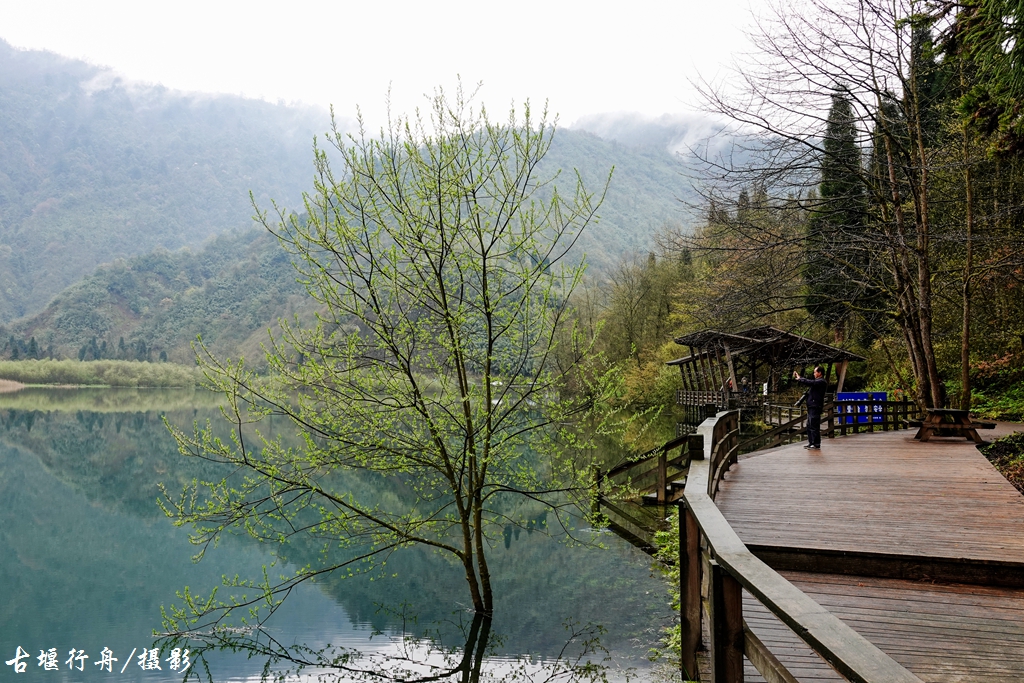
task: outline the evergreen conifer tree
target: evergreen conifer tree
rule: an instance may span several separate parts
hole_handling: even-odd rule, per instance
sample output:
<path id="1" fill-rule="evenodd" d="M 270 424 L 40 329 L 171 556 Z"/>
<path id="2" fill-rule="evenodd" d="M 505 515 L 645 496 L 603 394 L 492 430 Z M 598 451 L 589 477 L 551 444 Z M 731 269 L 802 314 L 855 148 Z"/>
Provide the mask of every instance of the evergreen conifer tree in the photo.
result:
<path id="1" fill-rule="evenodd" d="M 863 293 L 868 251 L 864 243 L 867 213 L 861 154 L 857 141 L 858 134 L 849 93 L 840 85 L 833 94 L 822 147 L 820 172 L 819 201 L 809 222 L 807 240 L 807 260 L 804 270 L 804 277 L 807 285 L 806 308 L 821 323 L 836 329 L 837 337 L 844 336 L 853 313 L 860 306 Z"/>

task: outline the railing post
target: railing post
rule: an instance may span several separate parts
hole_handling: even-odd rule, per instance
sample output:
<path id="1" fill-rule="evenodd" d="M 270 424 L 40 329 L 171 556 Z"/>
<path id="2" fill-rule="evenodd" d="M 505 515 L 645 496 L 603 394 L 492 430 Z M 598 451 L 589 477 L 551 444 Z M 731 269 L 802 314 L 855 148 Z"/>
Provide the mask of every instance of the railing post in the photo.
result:
<path id="1" fill-rule="evenodd" d="M 833 400 L 829 405 L 827 415 L 827 438 L 835 438 L 835 417 L 837 406 L 837 401 Z"/>
<path id="2" fill-rule="evenodd" d="M 874 426 L 874 396 L 873 392 L 868 394 L 867 408 L 868 420 L 868 427 L 867 432 L 872 433 L 875 431 Z"/>
<path id="3" fill-rule="evenodd" d="M 701 602 L 700 549 L 699 528 L 695 518 L 686 505 L 679 505 L 679 546 L 680 552 L 679 563 L 680 575 L 681 671 L 683 680 L 695 680 L 698 674 L 697 665 L 697 653 L 701 644 Z"/>
<path id="4" fill-rule="evenodd" d="M 667 455 L 665 449 L 658 454 L 657 473 L 657 501 L 659 505 L 665 505 L 667 497 L 666 495 L 667 483 Z"/>
<path id="5" fill-rule="evenodd" d="M 703 436 L 700 434 L 691 434 L 687 444 L 687 448 L 690 460 L 704 460 L 704 453 Z"/>
<path id="6" fill-rule="evenodd" d="M 711 683 L 742 683 L 744 679 L 743 666 L 744 641 L 742 611 L 742 590 L 740 584 L 722 567 L 712 560 L 710 582 L 710 594 L 711 674 Z"/>

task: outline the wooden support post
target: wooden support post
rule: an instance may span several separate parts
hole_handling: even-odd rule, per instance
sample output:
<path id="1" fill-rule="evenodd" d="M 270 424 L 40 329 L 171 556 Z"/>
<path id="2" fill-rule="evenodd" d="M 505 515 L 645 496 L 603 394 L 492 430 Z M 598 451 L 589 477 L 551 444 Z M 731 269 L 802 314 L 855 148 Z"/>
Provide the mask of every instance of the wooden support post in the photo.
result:
<path id="1" fill-rule="evenodd" d="M 744 642 L 742 608 L 742 590 L 740 584 L 723 568 L 712 560 L 710 582 L 710 630 L 711 679 L 712 683 L 742 683 L 744 679 L 743 664 L 743 652 Z"/>
<path id="2" fill-rule="evenodd" d="M 716 390 L 715 384 L 715 380 L 709 355 L 702 351 L 701 359 L 703 368 L 705 372 L 706 383 L 706 387 L 705 391 L 712 392 Z"/>
<path id="3" fill-rule="evenodd" d="M 700 434 L 693 434 L 688 437 L 687 448 L 690 460 L 704 460 L 704 451 L 703 436 Z"/>
<path id="4" fill-rule="evenodd" d="M 867 417 L 867 431 L 872 433 L 875 431 L 874 426 L 874 406 L 873 393 L 869 393 L 866 407 Z"/>
<path id="5" fill-rule="evenodd" d="M 739 387 L 736 371 L 731 352 L 728 345 L 723 345 L 726 360 L 730 378 L 732 385 L 732 392 L 740 392 L 740 385 Z"/>
<path id="6" fill-rule="evenodd" d="M 694 346 L 689 346 L 690 352 L 694 362 L 694 370 L 697 381 L 697 391 L 705 391 L 704 373 L 700 358 Z"/>
<path id="7" fill-rule="evenodd" d="M 657 500 L 659 506 L 665 505 L 667 498 L 667 454 L 664 449 L 659 453 L 657 467 L 657 477 L 658 481 Z"/>
<path id="8" fill-rule="evenodd" d="M 837 383 L 836 394 L 842 392 L 844 384 L 846 374 L 849 362 L 848 360 L 842 360 L 839 371 L 839 375 Z"/>
<path id="9" fill-rule="evenodd" d="M 681 634 L 681 670 L 683 680 L 696 680 L 698 675 L 696 654 L 701 645 L 701 602 L 700 549 L 699 528 L 696 520 L 688 508 L 682 505 L 679 509 L 679 530 L 680 606 Z"/>
<path id="10" fill-rule="evenodd" d="M 729 390 L 727 386 L 728 379 L 725 375 L 725 369 L 721 351 L 716 345 L 714 349 L 715 355 L 715 361 L 714 365 L 718 372 L 718 378 L 716 382 L 718 389 L 724 393 Z"/>
<path id="11" fill-rule="evenodd" d="M 680 365 L 681 371 L 684 377 L 684 385 L 688 391 L 696 391 L 697 387 L 692 374 L 693 373 L 692 362 L 685 362 Z"/>

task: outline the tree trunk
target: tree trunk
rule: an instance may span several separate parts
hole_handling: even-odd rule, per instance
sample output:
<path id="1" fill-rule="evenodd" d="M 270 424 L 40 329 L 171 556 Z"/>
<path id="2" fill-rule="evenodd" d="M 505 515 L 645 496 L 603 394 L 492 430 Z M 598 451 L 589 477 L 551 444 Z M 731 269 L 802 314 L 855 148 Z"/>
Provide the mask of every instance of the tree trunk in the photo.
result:
<path id="1" fill-rule="evenodd" d="M 969 158 L 969 147 L 968 132 L 965 126 L 963 130 L 964 143 L 965 180 L 966 196 L 966 249 L 962 285 L 962 328 L 961 351 L 961 381 L 960 410 L 970 410 L 971 402 L 970 360 L 971 283 L 973 263 L 973 241 L 974 203 L 973 182 Z"/>

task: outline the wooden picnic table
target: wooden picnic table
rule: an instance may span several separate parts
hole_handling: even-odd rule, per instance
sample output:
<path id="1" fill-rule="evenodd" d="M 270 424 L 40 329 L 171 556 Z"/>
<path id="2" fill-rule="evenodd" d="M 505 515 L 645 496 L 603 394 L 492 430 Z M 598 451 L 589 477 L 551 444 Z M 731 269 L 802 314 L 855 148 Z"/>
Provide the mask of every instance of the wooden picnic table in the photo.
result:
<path id="1" fill-rule="evenodd" d="M 927 442 L 933 435 L 944 436 L 962 436 L 977 443 L 983 442 L 977 431 L 977 425 L 971 422 L 969 411 L 952 409 L 935 409 L 929 408 L 915 437 L 922 442 Z"/>

